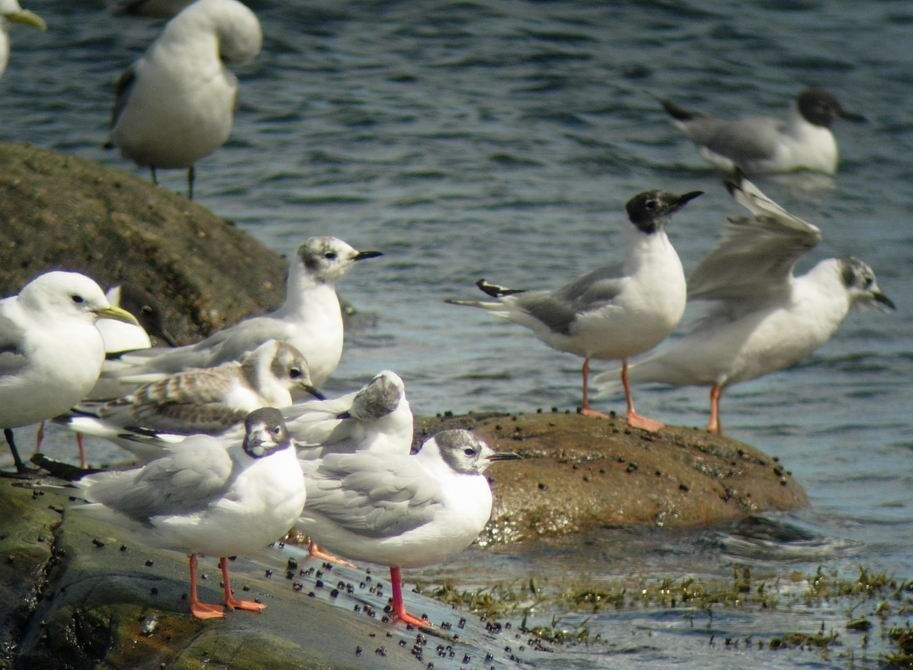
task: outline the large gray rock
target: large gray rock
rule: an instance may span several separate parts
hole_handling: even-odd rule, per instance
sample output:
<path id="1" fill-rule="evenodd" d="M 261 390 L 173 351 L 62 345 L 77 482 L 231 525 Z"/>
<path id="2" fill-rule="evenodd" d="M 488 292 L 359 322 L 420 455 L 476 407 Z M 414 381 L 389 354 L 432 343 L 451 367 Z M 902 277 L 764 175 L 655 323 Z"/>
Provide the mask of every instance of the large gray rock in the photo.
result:
<path id="1" fill-rule="evenodd" d="M 126 280 L 142 286 L 162 303 L 167 324 L 178 339 L 186 343 L 245 316 L 263 312 L 281 303 L 287 267 L 283 259 L 231 224 L 180 195 L 117 169 L 35 147 L 0 143 L 0 297 L 15 293 L 29 280 L 50 269 L 76 270 L 92 277 L 104 288 Z M 250 262 L 251 255 L 257 256 L 258 263 Z"/>

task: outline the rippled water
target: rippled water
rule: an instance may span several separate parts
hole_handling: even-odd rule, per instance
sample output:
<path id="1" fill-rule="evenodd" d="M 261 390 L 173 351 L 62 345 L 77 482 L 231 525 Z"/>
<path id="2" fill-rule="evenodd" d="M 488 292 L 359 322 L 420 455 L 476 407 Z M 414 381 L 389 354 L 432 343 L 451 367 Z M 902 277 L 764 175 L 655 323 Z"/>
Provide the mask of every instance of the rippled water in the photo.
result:
<path id="1" fill-rule="evenodd" d="M 198 200 L 275 248 L 288 251 L 310 234 L 334 234 L 361 248 L 380 248 L 387 256 L 353 272 L 344 285 L 345 296 L 377 320 L 351 334 L 334 385 L 348 389 L 383 367 L 401 372 L 416 412 L 573 407 L 579 398 L 579 359 L 551 351 L 520 328 L 442 303 L 444 297 L 473 296 L 479 276 L 509 285 L 550 287 L 602 263 L 618 260 L 624 201 L 643 189 L 708 192 L 673 220 L 669 233 L 689 269 L 711 248 L 723 217 L 741 213 L 697 154 L 672 128 L 652 96 L 670 96 L 684 105 L 728 115 L 751 113 L 782 114 L 789 100 L 806 84 L 826 86 L 849 108 L 869 117 L 867 125 L 837 125 L 843 163 L 835 179 L 795 177 L 757 180 L 782 205 L 822 227 L 825 240 L 799 270 L 824 257 L 851 253 L 870 263 L 899 309 L 894 315 L 869 312 L 851 316 L 830 343 L 795 369 L 736 387 L 724 397 L 723 416 L 728 432 L 781 458 L 810 493 L 810 509 L 774 521 L 801 526 L 809 536 L 798 545 L 781 537 L 761 545 L 739 532 L 703 534 L 672 545 L 661 531 L 637 540 L 637 551 L 656 571 L 688 572 L 697 554 L 704 570 L 726 572 L 733 561 L 781 569 L 825 565 L 849 570 L 860 561 L 901 576 L 913 576 L 913 440 L 908 415 L 913 367 L 910 288 L 913 115 L 913 8 L 906 2 L 837 3 L 809 0 L 744 3 L 704 1 L 554 2 L 385 2 L 251 2 L 265 27 L 265 49 L 255 63 L 241 70 L 241 106 L 230 144 L 198 165 Z M 48 34 L 15 28 L 11 65 L 0 84 L 0 136 L 68 152 L 130 170 L 137 169 L 103 149 L 115 79 L 161 29 L 157 22 L 110 16 L 99 3 L 33 2 L 27 5 L 48 18 Z M 671 422 L 703 425 L 707 402 L 705 389 L 641 389 L 638 409 Z M 506 562 L 508 573 L 570 570 L 580 556 L 549 549 Z M 602 555 L 608 572 L 617 573 L 630 537 L 608 532 L 585 552 L 587 570 L 596 573 Z M 624 616 L 605 622 L 605 630 L 663 628 L 663 622 Z M 634 642 L 624 664 L 660 663 L 649 644 Z M 617 667 L 621 660 L 584 654 L 575 667 Z M 815 654 L 779 656 L 775 663 L 823 663 Z M 184 175 L 173 171 L 162 178 L 165 187 L 184 189 Z M 666 650 L 661 662 L 689 665 L 690 651 L 678 657 Z M 774 629 L 781 623 L 764 617 L 758 625 Z M 618 409 L 618 397 L 599 401 Z"/>

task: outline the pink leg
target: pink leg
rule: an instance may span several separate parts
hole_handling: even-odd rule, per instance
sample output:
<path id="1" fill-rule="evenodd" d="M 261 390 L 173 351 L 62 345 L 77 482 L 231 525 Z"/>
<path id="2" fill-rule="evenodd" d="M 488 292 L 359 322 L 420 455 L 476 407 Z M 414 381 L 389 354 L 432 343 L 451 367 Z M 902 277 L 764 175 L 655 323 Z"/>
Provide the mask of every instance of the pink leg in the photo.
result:
<path id="1" fill-rule="evenodd" d="M 354 564 L 344 559 L 329 552 L 321 547 L 315 542 L 311 540 L 308 545 L 308 550 L 309 558 L 317 559 L 344 566 L 353 568 L 357 567 Z"/>
<path id="2" fill-rule="evenodd" d="M 80 468 L 85 469 L 87 464 L 86 460 L 84 442 L 84 436 L 80 433 L 76 433 L 76 439 L 79 455 Z"/>
<path id="3" fill-rule="evenodd" d="M 223 578 L 224 600 L 226 606 L 230 609 L 237 609 L 256 612 L 260 612 L 267 607 L 265 604 L 250 601 L 235 599 L 232 592 L 228 568 L 228 559 L 220 556 L 219 563 Z"/>
<path id="4" fill-rule="evenodd" d="M 393 602 L 393 613 L 394 619 L 405 623 L 424 628 L 429 628 L 432 626 L 426 621 L 409 614 L 405 609 L 402 593 L 402 585 L 399 567 L 390 567 L 391 582 Z"/>
<path id="5" fill-rule="evenodd" d="M 722 432 L 719 410 L 719 404 L 722 393 L 722 388 L 719 384 L 715 384 L 711 387 L 710 394 L 710 416 L 707 427 L 708 432 L 719 436 Z"/>
<path id="6" fill-rule="evenodd" d="M 198 598 L 196 578 L 197 570 L 197 558 L 196 554 L 189 555 L 190 577 L 190 610 L 192 615 L 197 618 L 201 619 L 220 618 L 224 617 L 223 607 L 217 605 L 201 603 Z"/>
<path id="7" fill-rule="evenodd" d="M 627 418 L 629 426 L 642 429 L 651 432 L 656 432 L 665 426 L 663 423 L 642 416 L 636 413 L 634 406 L 633 399 L 628 376 L 628 363 L 627 359 L 623 359 L 623 364 L 621 376 L 626 398 L 627 412 Z"/>
<path id="8" fill-rule="evenodd" d="M 588 379 L 590 371 L 589 362 L 589 357 L 585 357 L 581 372 L 582 372 L 582 396 L 581 413 L 582 415 L 596 418 L 610 418 L 605 414 L 594 410 L 590 407 L 588 399 Z"/>

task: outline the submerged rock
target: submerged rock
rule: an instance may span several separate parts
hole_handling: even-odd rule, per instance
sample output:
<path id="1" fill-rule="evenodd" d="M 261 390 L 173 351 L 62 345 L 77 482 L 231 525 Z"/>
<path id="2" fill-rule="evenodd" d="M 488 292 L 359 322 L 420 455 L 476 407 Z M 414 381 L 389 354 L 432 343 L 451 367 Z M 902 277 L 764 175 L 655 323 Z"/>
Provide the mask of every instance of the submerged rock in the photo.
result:
<path id="1" fill-rule="evenodd" d="M 267 311 L 282 302 L 287 265 L 282 258 L 230 223 L 184 197 L 120 170 L 36 147 L 0 143 L 0 296 L 14 294 L 30 279 L 53 268 L 84 272 L 105 288 L 126 281 L 141 286 L 162 304 L 166 324 L 181 342 L 189 342 L 249 315 Z"/>
<path id="2" fill-rule="evenodd" d="M 779 462 L 753 447 L 727 437 L 712 435 L 703 430 L 671 426 L 655 434 L 628 428 L 624 419 L 603 420 L 556 412 L 512 415 L 471 415 L 417 420 L 416 441 L 445 428 L 468 428 L 500 450 L 517 451 L 525 460 L 498 464 L 489 470 L 496 502 L 492 518 L 479 541 L 483 545 L 526 541 L 541 537 L 565 535 L 604 525 L 651 525 L 673 528 L 702 527 L 721 524 L 765 511 L 793 510 L 809 504 L 803 488 Z"/>

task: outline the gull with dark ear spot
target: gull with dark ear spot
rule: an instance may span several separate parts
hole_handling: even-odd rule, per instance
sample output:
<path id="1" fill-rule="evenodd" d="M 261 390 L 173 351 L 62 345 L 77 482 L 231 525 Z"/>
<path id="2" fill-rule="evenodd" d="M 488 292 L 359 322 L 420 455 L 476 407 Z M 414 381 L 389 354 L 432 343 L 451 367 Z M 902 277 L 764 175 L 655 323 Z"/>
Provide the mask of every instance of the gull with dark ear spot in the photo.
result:
<path id="1" fill-rule="evenodd" d="M 256 602 L 236 599 L 232 591 L 227 557 L 258 552 L 287 533 L 301 513 L 306 497 L 304 481 L 280 413 L 275 408 L 262 408 L 246 415 L 244 439 L 228 443 L 218 438 L 202 435 L 191 436 L 185 442 L 166 448 L 161 457 L 140 468 L 124 471 L 99 473 L 85 477 L 76 483 L 82 494 L 91 504 L 73 507 L 75 511 L 92 515 L 128 532 L 134 532 L 139 542 L 188 554 L 190 573 L 190 612 L 194 617 L 204 619 L 224 617 L 224 607 L 201 602 L 197 594 L 197 554 L 218 556 L 222 574 L 223 596 L 225 608 L 261 612 L 266 606 Z"/>
<path id="2" fill-rule="evenodd" d="M 0 300 L 0 424 L 10 448 L 18 472 L 25 472 L 26 468 L 16 449 L 12 429 L 40 422 L 66 411 L 84 397 L 97 381 L 104 357 L 103 340 L 95 324 L 102 317 L 120 319 L 136 324 L 136 319 L 123 309 L 111 306 L 101 289 L 92 279 L 77 273 L 55 271 L 43 274 L 30 282 L 17 295 Z"/>
<path id="3" fill-rule="evenodd" d="M 262 31 L 258 20 L 251 10 L 236 0 L 197 0 L 172 19 L 146 53 L 123 74 L 118 82 L 111 122 L 111 141 L 120 148 L 122 154 L 139 165 L 149 167 L 156 182 L 156 169 L 188 169 L 188 198 L 193 199 L 194 164 L 223 145 L 228 139 L 237 107 L 238 86 L 236 76 L 228 69 L 227 64 L 244 64 L 258 55 L 262 44 Z"/>
<path id="4" fill-rule="evenodd" d="M 659 100 L 665 110 L 673 119 L 673 123 L 698 147 L 702 157 L 719 169 L 730 173 L 737 167 L 751 174 L 778 173 L 806 170 L 832 175 L 836 173 L 839 157 L 837 143 L 830 128 L 835 119 L 842 119 L 854 122 L 866 121 L 864 117 L 844 109 L 832 94 L 820 88 L 809 88 L 800 93 L 791 108 L 788 120 L 784 122 L 770 117 L 755 116 L 734 120 L 725 120 L 686 110 L 667 100 Z"/>
<path id="5" fill-rule="evenodd" d="M 394 619 L 407 624 L 429 628 L 428 622 L 407 612 L 403 598 L 400 569 L 429 565 L 448 560 L 475 540 L 491 516 L 492 497 L 485 471 L 492 462 L 519 459 L 518 454 L 493 451 L 487 444 L 465 430 L 449 430 L 438 433 L 426 442 L 416 455 L 371 452 L 329 453 L 319 460 L 299 460 L 306 482 L 308 502 L 296 525 L 299 530 L 316 538 L 330 550 L 352 559 L 390 566 Z"/>
<path id="6" fill-rule="evenodd" d="M 10 43 L 8 31 L 10 24 L 16 24 L 29 26 L 44 31 L 48 28 L 45 22 L 39 15 L 22 8 L 17 0 L 0 0 L 0 77 L 2 77 L 8 63 L 10 48 Z"/>
<path id="7" fill-rule="evenodd" d="M 476 285 L 498 301 L 446 300 L 450 303 L 483 308 L 495 315 L 531 329 L 536 337 L 555 349 L 583 357 L 581 414 L 598 417 L 607 416 L 589 407 L 588 382 L 591 359 L 622 360 L 622 381 L 625 386 L 628 424 L 654 432 L 662 427 L 661 423 L 637 414 L 627 380 L 627 358 L 655 347 L 675 328 L 684 312 L 686 295 L 685 277 L 680 260 L 664 230 L 671 216 L 687 203 L 703 193 L 698 191 L 678 195 L 654 190 L 641 193 L 627 202 L 626 209 L 630 223 L 624 261 L 619 265 L 606 266 L 588 273 L 557 290 L 531 290 L 510 289 L 481 280 Z"/>
<path id="8" fill-rule="evenodd" d="M 724 226 L 721 240 L 688 278 L 690 300 L 711 302 L 713 307 L 688 333 L 665 349 L 630 366 L 631 382 L 710 386 L 710 416 L 707 428 L 712 433 L 722 433 L 719 405 L 724 388 L 793 366 L 829 340 L 853 307 L 868 305 L 893 310 L 895 305 L 879 288 L 872 270 L 863 262 L 851 257 L 825 259 L 801 276 L 793 275 L 795 264 L 822 239 L 819 228 L 793 215 L 768 198 L 741 174 L 725 185 L 735 200 L 749 210 L 751 216 L 730 218 Z M 614 387 L 612 373 L 599 374 L 596 381 L 607 385 L 607 390 Z"/>
<path id="9" fill-rule="evenodd" d="M 107 438 L 144 460 L 158 457 L 164 445 L 155 441 L 130 440 L 128 433 L 168 433 L 177 442 L 177 436 L 199 434 L 219 435 L 227 433 L 241 424 L 249 412 L 263 406 L 286 407 L 292 404 L 292 391 L 301 391 L 319 398 L 324 397 L 311 383 L 307 361 L 302 354 L 288 343 L 271 340 L 245 355 L 237 362 L 231 361 L 214 368 L 191 369 L 141 386 L 130 394 L 108 401 L 82 401 L 67 414 L 54 420 L 74 431 Z"/>
<path id="10" fill-rule="evenodd" d="M 310 237 L 291 259 L 284 303 L 276 310 L 268 315 L 249 318 L 215 333 L 199 343 L 171 349 L 156 348 L 130 353 L 106 364 L 102 375 L 105 383 L 120 380 L 126 385 L 120 393 L 125 393 L 136 386 L 128 380 L 139 377 L 148 381 L 190 368 L 208 368 L 238 358 L 271 338 L 287 342 L 303 353 L 308 361 L 311 379 L 314 385 L 320 386 L 338 366 L 343 351 L 344 333 L 342 313 L 335 286 L 354 266 L 364 260 L 381 256 L 379 251 L 359 251 L 337 237 Z"/>

